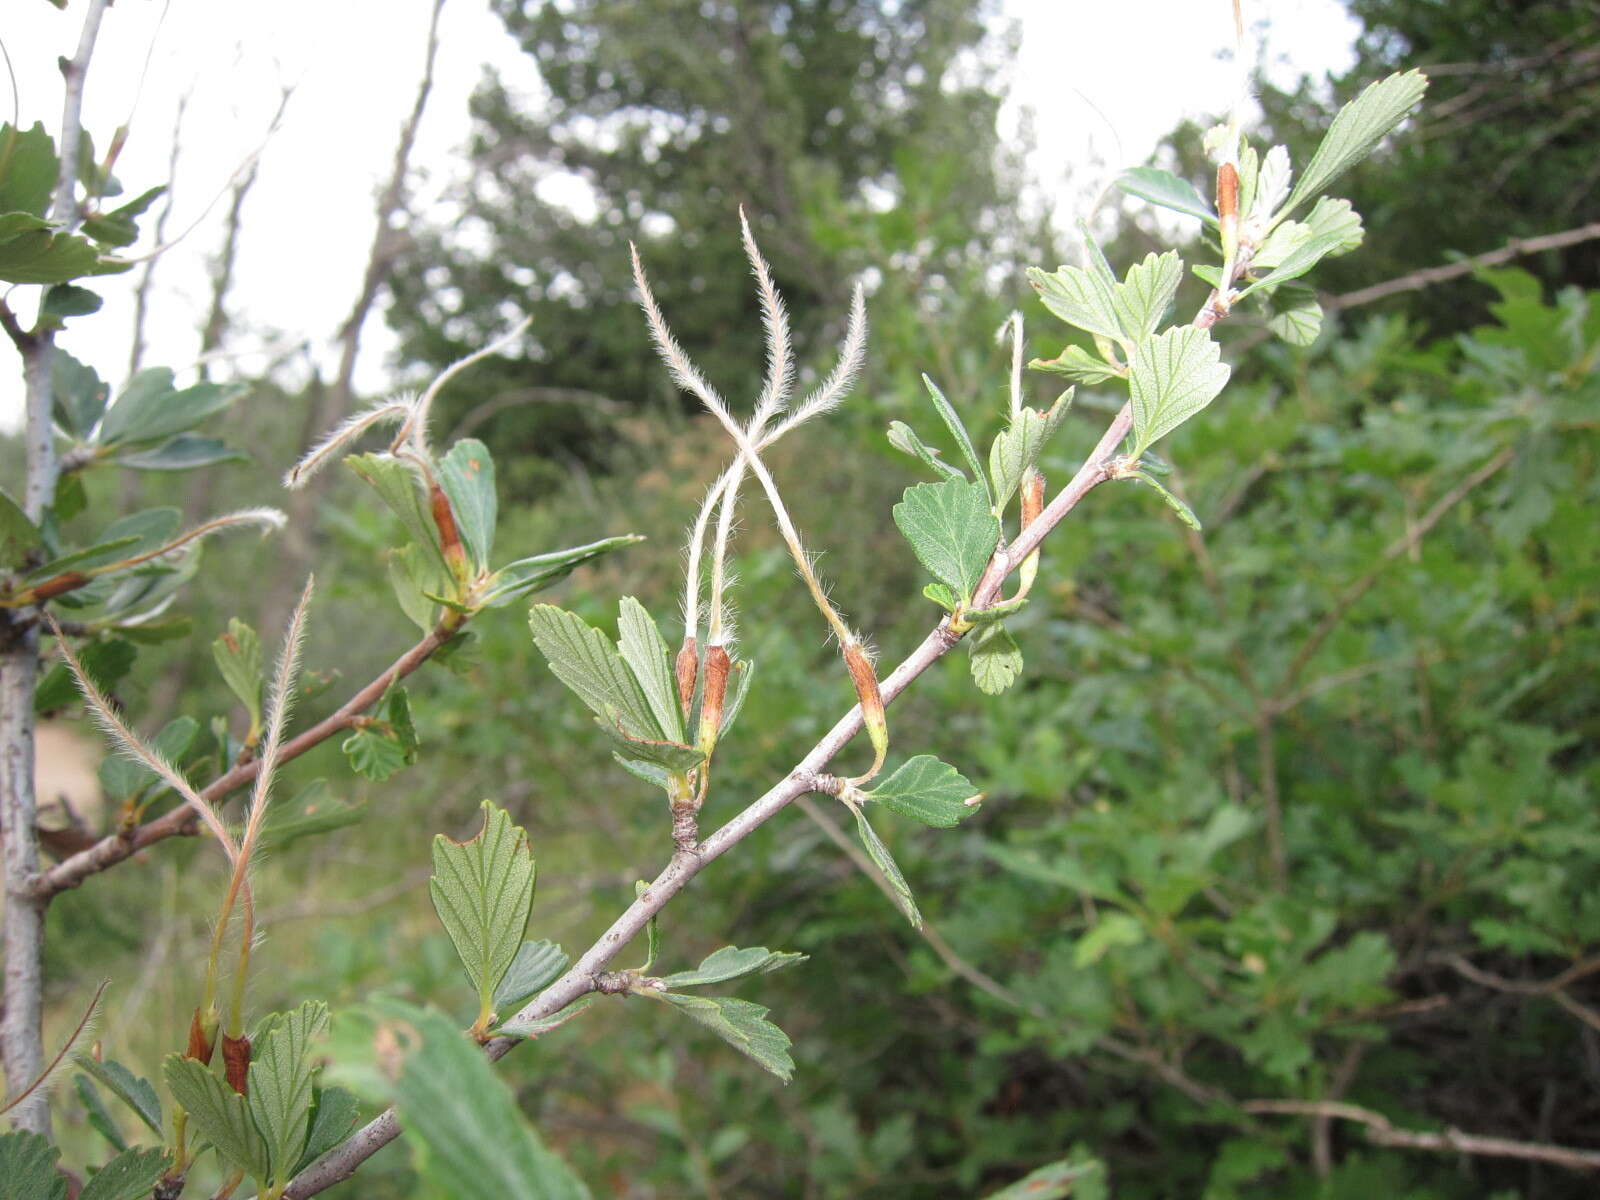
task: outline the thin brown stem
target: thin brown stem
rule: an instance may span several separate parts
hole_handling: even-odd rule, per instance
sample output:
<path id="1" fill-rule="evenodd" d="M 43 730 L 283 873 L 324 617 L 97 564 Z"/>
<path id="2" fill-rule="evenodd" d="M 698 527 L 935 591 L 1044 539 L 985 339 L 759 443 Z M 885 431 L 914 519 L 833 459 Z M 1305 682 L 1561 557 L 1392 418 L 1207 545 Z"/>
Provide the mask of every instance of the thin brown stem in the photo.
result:
<path id="1" fill-rule="evenodd" d="M 1253 1100 L 1242 1104 L 1246 1112 L 1324 1117 L 1356 1122 L 1363 1125 L 1369 1141 L 1382 1146 L 1448 1152 L 1546 1162 L 1573 1170 L 1586 1171 L 1600 1169 L 1600 1152 L 1543 1143 L 1536 1143 L 1465 1133 L 1452 1128 L 1440 1133 L 1398 1129 L 1381 1113 L 1352 1104 L 1327 1101 Z"/>
<path id="2" fill-rule="evenodd" d="M 562 976 L 531 1000 L 513 1019 L 525 1023 L 554 1015 L 582 996 L 596 989 L 600 973 L 699 872 L 805 794 L 817 790 L 821 772 L 865 725 L 860 704 L 845 714 L 782 780 L 692 850 L 677 849 L 664 870 Z M 1000 594 L 1007 577 L 1092 490 L 1112 478 L 1111 457 L 1131 427 L 1131 404 L 1123 406 L 1067 485 L 1009 547 L 993 556 L 976 590 L 973 608 L 991 605 Z M 283 1200 L 303 1200 L 351 1177 L 361 1164 L 402 1132 L 397 1115 L 391 1107 L 291 1181 Z M 943 619 L 911 654 L 880 682 L 879 695 L 885 707 L 961 640 Z M 1143 1062 L 1178 1087 L 1182 1072 L 1145 1051 L 1108 1040 L 1108 1050 L 1132 1061 Z M 1192 324 L 1206 329 L 1227 315 L 1214 290 Z M 492 1062 L 516 1047 L 518 1040 L 501 1037 L 484 1046 Z M 1231 1102 L 1199 1084 L 1190 1095 L 1201 1103 Z"/>
<path id="3" fill-rule="evenodd" d="M 82 883 L 87 878 L 126 859 L 138 851 L 167 838 L 192 833 L 198 816 L 186 803 L 137 828 L 102 839 L 91 848 L 74 855 L 36 876 L 31 894 L 45 898 Z M 458 618 L 447 619 L 351 697 L 332 714 L 283 744 L 278 761 L 287 763 L 353 726 L 354 720 L 379 700 L 390 685 L 419 669 L 461 627 Z M 259 759 L 237 765 L 202 790 L 200 795 L 214 806 L 234 791 L 253 782 L 262 767 Z"/>
<path id="4" fill-rule="evenodd" d="M 1471 274 L 1483 268 L 1497 265 L 1528 255 L 1561 248 L 1600 238 L 1600 222 L 1593 222 L 1575 228 L 1530 238 L 1513 239 L 1501 248 L 1449 264 L 1423 269 L 1361 289 L 1323 299 L 1324 308 L 1342 309 L 1369 303 L 1408 291 L 1421 289 Z"/>

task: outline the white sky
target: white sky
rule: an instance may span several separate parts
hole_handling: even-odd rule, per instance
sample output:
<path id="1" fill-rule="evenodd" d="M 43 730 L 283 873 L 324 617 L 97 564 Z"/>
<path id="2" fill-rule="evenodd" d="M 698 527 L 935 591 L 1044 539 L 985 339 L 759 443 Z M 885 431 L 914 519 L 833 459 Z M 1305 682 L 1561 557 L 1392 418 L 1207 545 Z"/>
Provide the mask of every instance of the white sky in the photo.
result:
<path id="1" fill-rule="evenodd" d="M 331 373 L 333 336 L 354 298 L 373 233 L 373 198 L 389 171 L 398 128 L 413 102 L 423 57 L 430 0 L 273 0 L 265 4 L 211 0 L 121 0 L 106 13 L 86 95 L 85 120 L 102 152 L 110 131 L 127 121 L 133 130 L 115 170 L 132 195 L 165 179 L 178 98 L 190 94 L 168 237 L 201 222 L 156 268 L 145 362 L 182 368 L 194 361 L 209 293 L 205 265 L 220 243 L 226 201 L 204 213 L 259 144 L 285 84 L 296 88 L 283 124 L 262 155 L 259 178 L 247 202 L 234 291 L 235 349 L 306 343 Z M 1007 13 L 1023 23 L 1014 92 L 1001 129 L 1016 129 L 1020 104 L 1033 110 L 1037 150 L 1030 163 L 1057 220 L 1070 229 L 1076 204 L 1109 172 L 1147 160 L 1157 140 L 1185 115 L 1225 112 L 1233 97 L 1231 0 L 1004 0 Z M 468 132 L 467 97 L 490 63 L 532 91 L 536 76 L 482 0 L 449 0 L 444 9 L 436 82 L 414 156 L 414 194 L 426 205 L 453 181 Z M 83 4 L 59 12 L 41 0 L 8 0 L 3 42 L 16 72 L 22 125 L 41 119 L 52 132 L 60 120 L 61 86 L 54 60 L 73 53 Z M 1270 17 L 1264 55 L 1275 78 L 1347 68 L 1356 27 L 1337 0 L 1278 0 L 1247 5 L 1247 18 Z M 60 343 L 118 386 L 126 374 L 137 271 L 92 282 L 106 302 L 101 312 L 70 324 Z M 393 341 L 376 312 L 368 323 L 356 385 L 366 393 L 386 390 Z M 21 382 L 8 348 L 0 349 L 0 430 L 20 422 Z M 29 314 L 37 288 L 18 287 L 9 300 Z M 1087 181 L 1081 169 L 1068 186 L 1068 164 L 1101 163 Z M 237 370 L 260 369 L 268 354 L 242 357 Z M 137 250 L 148 248 L 154 209 Z M 8 99 L 0 89 L 0 113 L 10 118 Z"/>

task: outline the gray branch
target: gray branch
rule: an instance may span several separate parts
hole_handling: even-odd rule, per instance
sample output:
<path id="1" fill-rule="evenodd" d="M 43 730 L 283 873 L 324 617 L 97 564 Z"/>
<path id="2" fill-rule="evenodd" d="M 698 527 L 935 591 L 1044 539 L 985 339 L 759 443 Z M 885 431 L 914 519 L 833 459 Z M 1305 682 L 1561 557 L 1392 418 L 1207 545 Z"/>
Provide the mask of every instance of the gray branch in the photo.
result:
<path id="1" fill-rule="evenodd" d="M 0 1018 L 0 1058 L 11 1093 L 18 1092 L 45 1071 L 42 1030 L 42 963 L 46 901 L 32 893 L 32 881 L 40 866 L 34 771 L 34 730 L 33 695 L 39 667 L 37 623 L 26 619 L 0 625 L 0 837 L 3 841 L 6 902 L 2 928 L 5 948 L 4 1011 Z M 52 422 L 53 333 L 36 328 L 22 350 L 26 391 L 26 471 L 22 505 L 28 518 L 37 524 L 53 499 L 58 473 Z M 61 63 L 66 90 L 59 140 L 59 171 L 51 212 L 52 220 L 67 230 L 77 227 L 80 217 L 75 200 L 84 84 L 107 0 L 89 0 L 74 58 Z M 49 1135 L 50 1121 L 46 1090 L 36 1090 L 12 1112 L 15 1129 Z"/>

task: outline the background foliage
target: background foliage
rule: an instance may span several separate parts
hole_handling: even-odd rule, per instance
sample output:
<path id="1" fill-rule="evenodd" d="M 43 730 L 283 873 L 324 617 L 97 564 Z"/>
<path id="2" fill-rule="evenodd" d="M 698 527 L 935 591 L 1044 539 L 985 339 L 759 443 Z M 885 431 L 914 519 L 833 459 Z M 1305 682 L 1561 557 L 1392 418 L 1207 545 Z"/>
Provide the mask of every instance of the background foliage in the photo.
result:
<path id="1" fill-rule="evenodd" d="M 699 879 L 662 921 L 668 966 L 684 970 L 721 944 L 783 946 L 813 959 L 763 981 L 760 996 L 794 1040 L 795 1080 L 785 1087 L 660 1005 L 606 1004 L 502 1065 L 526 1111 L 599 1194 L 907 1197 L 981 1193 L 1076 1148 L 1102 1159 L 1117 1197 L 1581 1196 L 1593 1179 L 1539 1164 L 1369 1146 L 1356 1126 L 1242 1112 L 1222 1097 L 1339 1099 L 1385 1113 L 1395 1124 L 1580 1146 L 1593 1140 L 1600 1055 L 1595 974 L 1548 987 L 1600 944 L 1595 503 L 1600 312 L 1590 251 L 1481 275 L 1474 292 L 1424 293 L 1336 318 L 1309 349 L 1257 344 L 1224 399 L 1171 440 L 1174 479 L 1207 528 L 1190 532 L 1147 489 L 1103 488 L 1048 543 L 1037 599 L 1013 624 L 1027 656 L 1020 684 L 1000 699 L 976 693 L 957 655 L 893 710 L 896 738 L 958 765 L 989 798 L 958 836 L 882 822 L 934 935 L 920 940 L 815 822 L 791 812 Z M 916 563 L 885 517 L 915 476 L 882 429 L 914 409 L 927 368 L 974 425 L 1001 411 L 1005 358 L 989 337 L 1021 296 L 1016 267 L 1054 254 L 1014 216 L 1014 184 L 992 141 L 993 98 L 954 66 L 982 52 L 983 8 L 956 2 L 693 5 L 500 5 L 550 89 L 536 117 L 491 79 L 477 98 L 472 239 L 422 230 L 393 291 L 409 360 L 437 365 L 482 342 L 513 298 L 537 316 L 537 343 L 455 388 L 442 426 L 473 421 L 518 497 L 500 522 L 503 545 L 568 545 L 627 530 L 650 540 L 574 575 L 556 601 L 605 628 L 622 592 L 668 607 L 682 527 L 716 465 L 721 440 L 667 394 L 626 294 L 625 242 L 640 232 L 686 344 L 731 395 L 752 393 L 756 326 L 728 214 L 747 203 L 811 347 L 855 271 L 877 267 L 870 377 L 847 412 L 771 460 L 855 618 L 894 661 L 931 621 Z M 333 744 L 289 767 L 288 796 L 320 777 L 365 819 L 271 860 L 258 891 L 271 938 L 259 952 L 262 1006 L 457 995 L 454 952 L 425 898 L 432 830 L 470 837 L 490 795 L 528 829 L 541 864 L 535 933 L 586 944 L 660 855 L 664 814 L 547 674 L 516 606 L 481 621 L 470 653 L 413 681 L 419 759 L 383 785 L 355 778 Z M 1587 72 L 1584 7 L 1357 3 L 1367 31 L 1356 77 L 1265 97 L 1268 124 L 1302 162 L 1339 98 L 1399 65 L 1477 64 L 1440 82 L 1421 132 L 1353 177 L 1370 243 L 1317 282 L 1336 291 L 1566 225 L 1593 207 L 1594 177 L 1579 145 L 1591 83 L 1560 88 L 1548 63 Z M 187 1017 L 218 865 L 196 848 L 171 842 L 54 905 L 49 940 L 61 1022 L 103 975 L 118 978 L 104 1030 L 107 1050 L 151 1075 Z M 758 669 L 737 737 L 719 752 L 720 817 L 782 773 L 850 701 L 775 535 L 752 519 L 740 589 L 744 649 Z M 310 661 L 363 679 L 412 637 L 384 579 L 389 517 L 341 482 L 325 507 Z M 200 638 L 148 647 L 116 696 L 147 730 L 183 713 L 206 730 L 232 703 L 207 644 L 253 602 L 237 588 L 259 551 L 221 542 L 190 606 Z M 217 468 L 239 502 L 270 499 L 302 436 L 260 402 L 241 418 L 254 463 Z M 1101 428 L 1089 394 L 1046 454 L 1046 474 L 1061 480 Z M 390 1152 L 337 1195 L 421 1194 L 407 1157 Z M 75 1091 L 56 1100 L 67 1156 L 99 1136 Z M 1439 107 L 1485 80 L 1508 100 L 1454 127 Z M 583 177 L 595 212 L 574 217 L 539 186 L 562 171 Z M 1030 304 L 1033 354 L 1058 354 L 1062 328 Z M 145 499 L 194 503 L 184 484 L 145 477 Z M 519 404 L 513 392 L 554 388 L 587 393 Z"/>

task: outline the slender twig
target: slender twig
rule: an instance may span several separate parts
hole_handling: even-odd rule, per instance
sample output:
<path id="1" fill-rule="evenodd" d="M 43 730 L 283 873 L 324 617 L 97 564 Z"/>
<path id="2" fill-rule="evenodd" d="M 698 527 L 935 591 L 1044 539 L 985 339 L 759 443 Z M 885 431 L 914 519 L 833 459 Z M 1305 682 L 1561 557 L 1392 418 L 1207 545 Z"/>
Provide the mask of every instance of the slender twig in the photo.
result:
<path id="1" fill-rule="evenodd" d="M 1410 290 L 1417 290 L 1464 276 L 1486 267 L 1494 266 L 1523 256 L 1566 247 L 1600 237 L 1600 222 L 1593 222 L 1576 228 L 1536 237 L 1513 239 L 1501 248 L 1449 264 L 1423 269 L 1361 289 L 1321 299 L 1325 309 L 1343 309 L 1369 303 Z"/>
<path id="2" fill-rule="evenodd" d="M 597 989 L 597 976 L 700 871 L 804 795 L 817 789 L 822 771 L 864 727 L 862 706 L 857 704 L 775 785 L 697 846 L 678 848 L 659 875 L 566 972 L 520 1010 L 512 1020 L 525 1023 L 555 1015 L 582 996 Z M 1131 427 L 1131 405 L 1124 405 L 1070 481 L 1006 550 L 994 554 L 974 595 L 974 610 L 994 603 L 1007 577 L 1092 490 L 1113 477 L 1112 455 Z M 368 1123 L 298 1176 L 284 1192 L 284 1200 L 304 1200 L 352 1176 L 362 1163 L 401 1133 L 398 1117 L 392 1107 Z M 961 641 L 946 617 L 877 687 L 882 706 L 887 707 L 915 680 Z M 678 352 L 667 355 L 681 384 L 698 395 L 716 396 L 664 333 L 664 323 L 646 305 L 659 346 Z M 1214 289 L 1193 324 L 1206 329 L 1227 315 Z M 517 1046 L 517 1038 L 493 1038 L 484 1048 L 491 1060 L 498 1060 Z M 745 438 L 738 448 L 759 476 L 760 462 Z M 1222 283 L 1230 289 L 1234 278 L 1225 276 Z"/>
<path id="3" fill-rule="evenodd" d="M 1592 1028 L 1600 1030 L 1600 1013 L 1573 999 L 1565 990 L 1571 984 L 1600 970 L 1600 958 L 1591 958 L 1578 963 L 1548 980 L 1532 982 L 1508 979 L 1476 967 L 1460 955 L 1448 955 L 1441 960 L 1465 978 L 1481 986 L 1504 992 L 1532 997 L 1548 997 L 1576 1018 Z"/>
<path id="4" fill-rule="evenodd" d="M 1357 1122 L 1365 1126 L 1368 1140 L 1381 1146 L 1459 1153 L 1545 1162 L 1575 1170 L 1586 1171 L 1600 1169 L 1600 1152 L 1542 1143 L 1536 1143 L 1464 1133 L 1452 1128 L 1440 1133 L 1400 1129 L 1381 1113 L 1352 1104 L 1327 1101 L 1251 1100 L 1242 1105 L 1246 1112 L 1326 1117 Z"/>
<path id="5" fill-rule="evenodd" d="M 817 786 L 819 774 L 864 726 L 860 704 L 846 713 L 780 781 L 692 850 L 678 849 L 662 872 L 560 978 L 529 1002 L 513 1019 L 525 1023 L 552 1016 L 596 987 L 595 978 L 701 870 Z M 1107 461 L 1131 425 L 1131 410 L 1124 406 L 1071 481 L 1028 528 L 1032 544 L 1019 548 L 1020 541 L 992 561 L 975 603 L 992 603 L 1010 570 L 1092 490 L 1112 477 Z M 285 1192 L 285 1200 L 304 1200 L 352 1176 L 360 1164 L 400 1134 L 399 1120 L 392 1108 L 368 1123 L 296 1178 Z M 890 705 L 911 683 L 959 643 L 960 635 L 950 630 L 948 618 L 933 629 L 912 653 L 879 683 L 883 705 Z M 515 1047 L 516 1039 L 498 1038 L 488 1043 L 485 1051 L 495 1061 Z"/>
<path id="6" fill-rule="evenodd" d="M 46 898 L 82 883 L 85 879 L 132 856 L 136 852 L 169 837 L 192 833 L 198 816 L 192 806 L 184 804 L 135 829 L 107 837 L 36 876 L 31 894 Z M 379 700 L 390 685 L 419 669 L 460 627 L 459 619 L 450 616 L 326 718 L 284 743 L 278 761 L 289 762 L 352 726 L 355 719 Z M 260 759 L 235 766 L 199 792 L 203 798 L 214 805 L 234 791 L 253 782 L 262 768 Z"/>
<path id="7" fill-rule="evenodd" d="M 162 243 L 173 211 L 175 195 L 174 186 L 181 153 L 183 124 L 192 93 L 187 91 L 178 100 L 174 121 L 167 173 L 167 188 L 152 230 L 153 240 L 158 244 Z M 136 374 L 142 365 L 145 348 L 145 330 L 153 278 L 158 259 L 151 259 L 144 264 L 134 295 L 134 305 L 128 369 L 128 376 Z"/>

